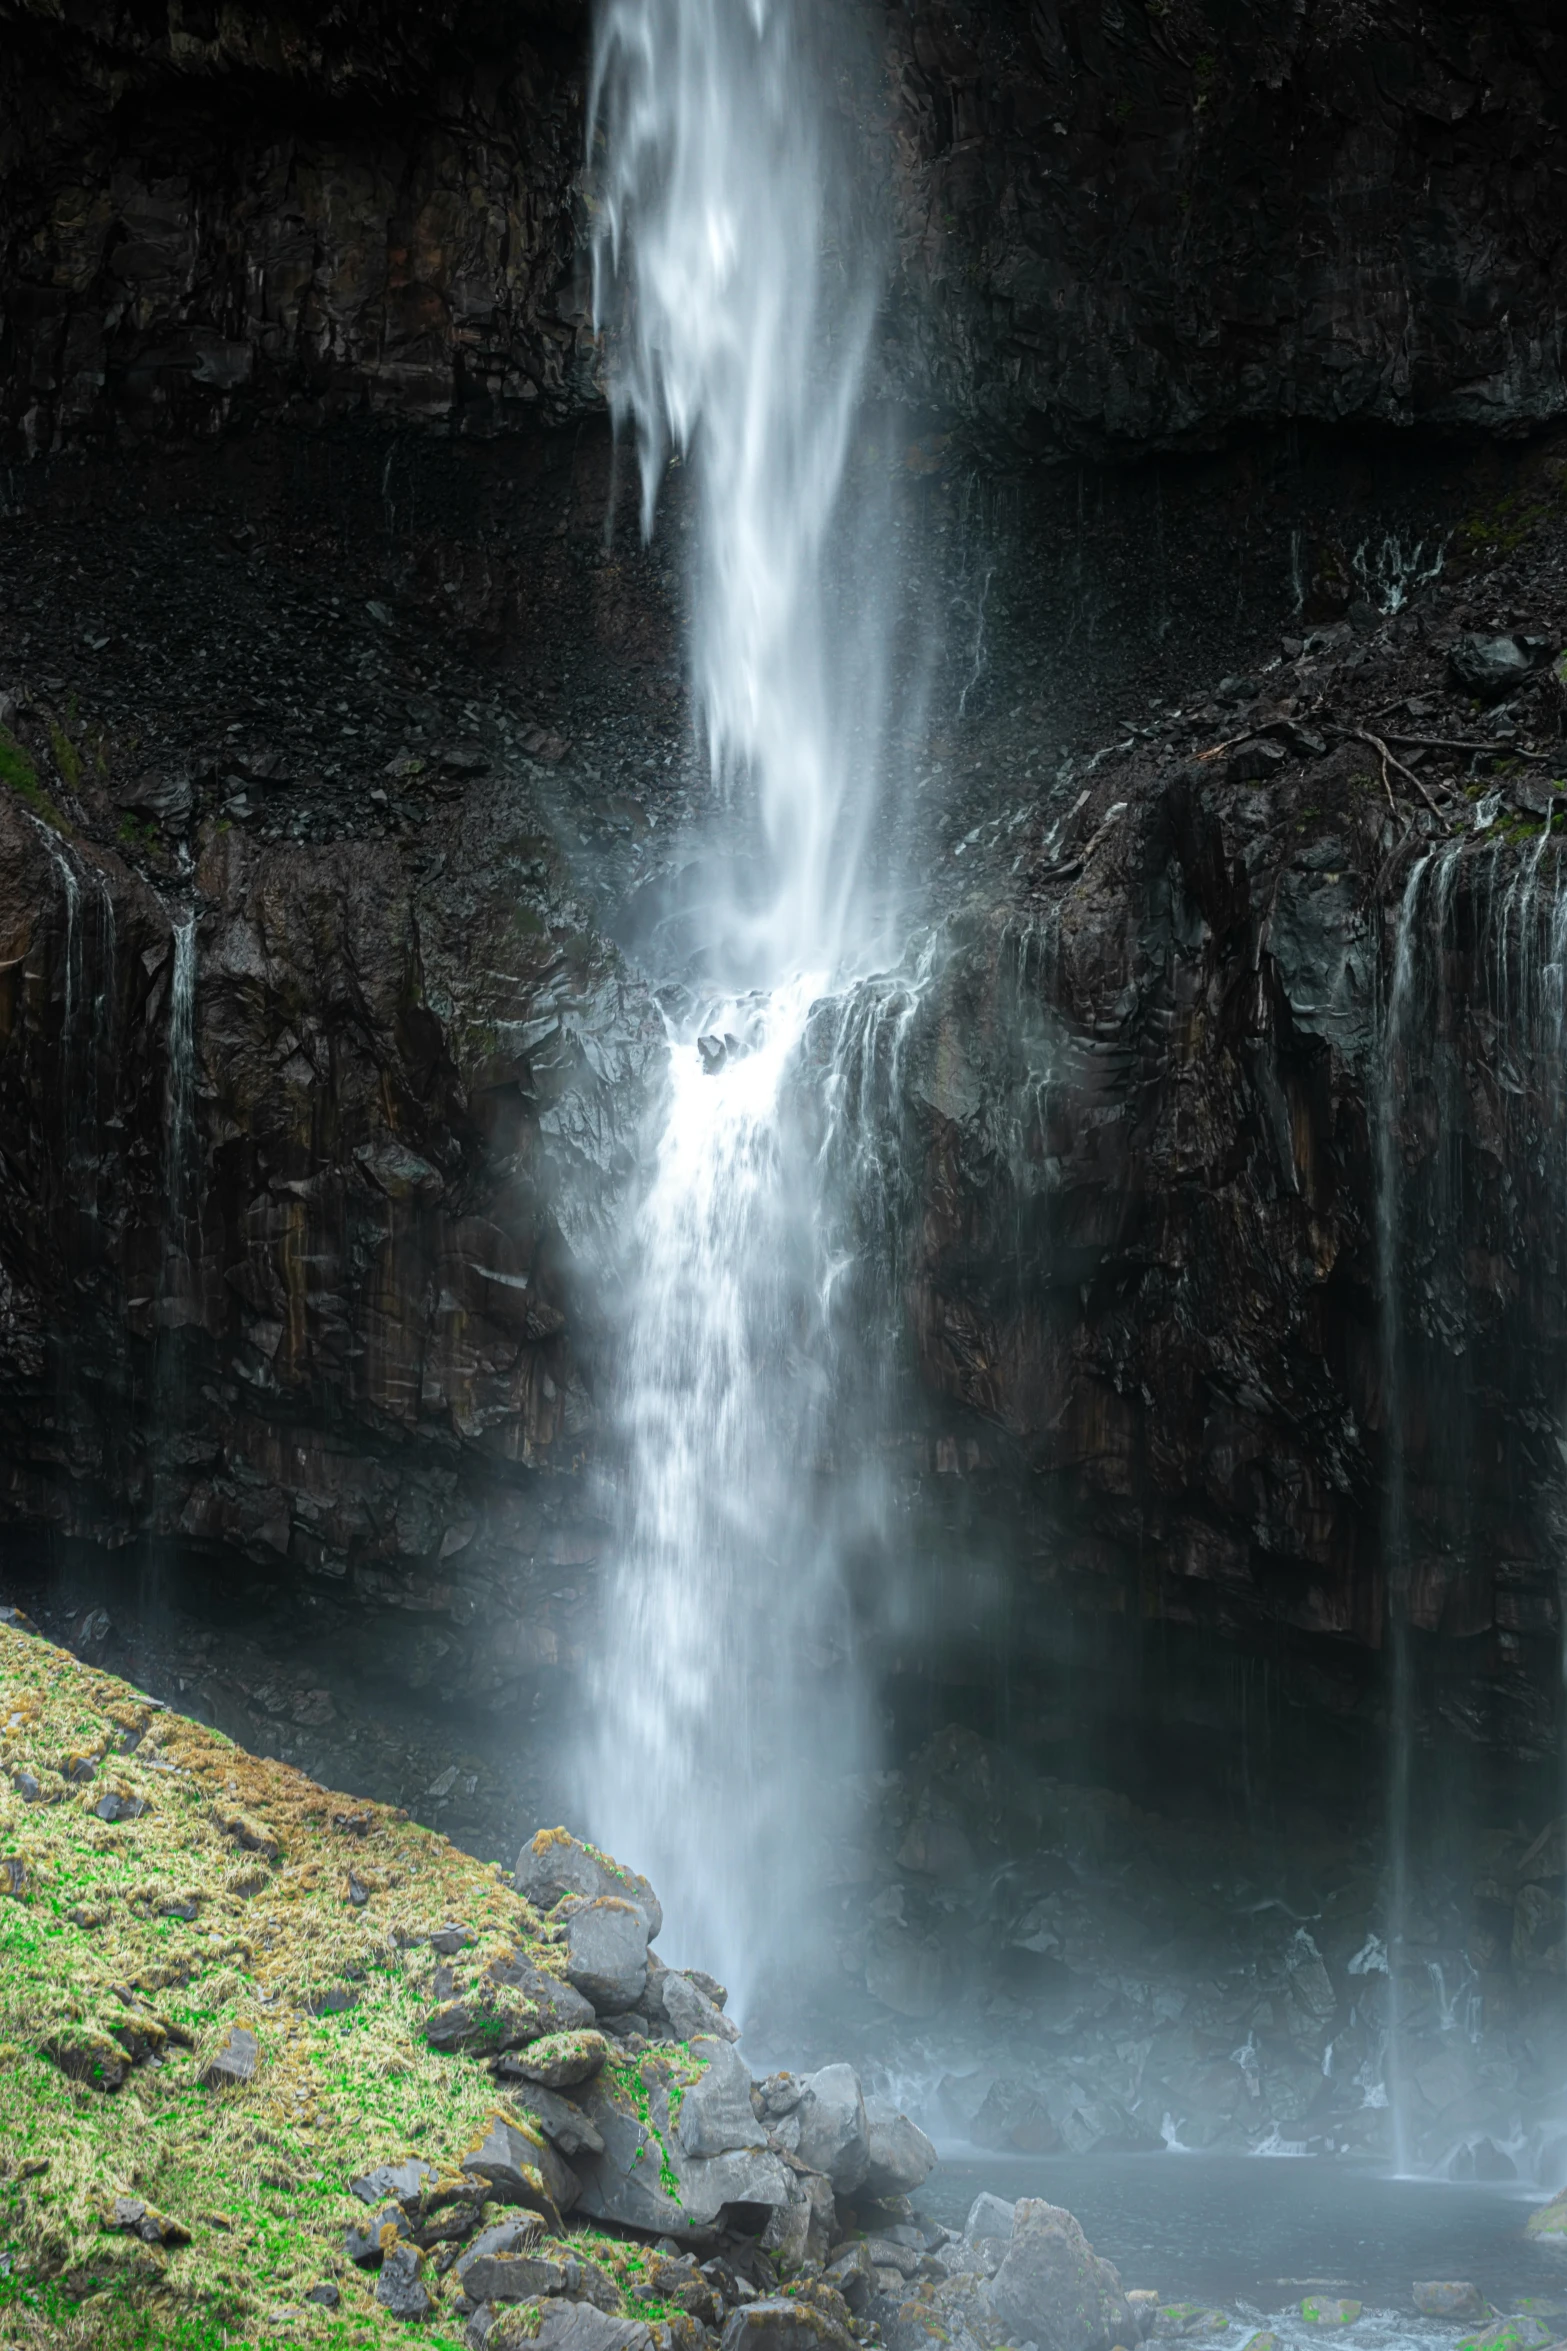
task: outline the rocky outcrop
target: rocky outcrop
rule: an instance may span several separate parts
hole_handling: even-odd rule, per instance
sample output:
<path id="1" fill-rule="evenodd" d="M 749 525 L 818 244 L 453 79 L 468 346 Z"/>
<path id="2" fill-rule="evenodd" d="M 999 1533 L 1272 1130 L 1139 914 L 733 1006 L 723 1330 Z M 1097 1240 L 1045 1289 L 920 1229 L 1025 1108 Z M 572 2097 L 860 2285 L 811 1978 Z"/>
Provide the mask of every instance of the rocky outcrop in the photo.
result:
<path id="1" fill-rule="evenodd" d="M 448 830 L 453 869 L 439 889 L 390 842 L 267 847 L 219 822 L 201 832 L 191 873 L 156 888 L 25 779 L 0 804 L 5 989 L 0 1094 L 5 1122 L 5 1483 L 11 1512 L 115 1544 L 147 1531 L 220 1546 L 393 1596 L 417 1584 L 417 1608 L 449 1610 L 464 1555 L 571 1543 L 539 1481 L 578 1462 L 590 1419 L 571 1246 L 591 1255 L 623 1181 L 653 1043 L 645 1000 L 575 910 L 523 792 L 500 782 L 474 790 Z M 532 1631 L 490 1625 L 485 1643 L 503 1678 L 531 1661 Z M 19 717 L 10 756 L 35 779 Z"/>
<path id="2" fill-rule="evenodd" d="M 1558 1036 L 1562 871 L 1551 793 L 1561 689 L 1549 667 L 1528 669 L 1502 714 L 1487 716 L 1459 680 L 1472 610 L 1464 591 L 1448 589 L 1413 613 L 1328 632 L 1106 760 L 1017 857 L 1029 881 L 973 890 L 910 1068 L 919 1165 L 908 1291 L 922 1381 L 952 1409 L 928 1440 L 926 1492 L 950 1491 L 947 1523 L 982 1530 L 1002 1494 L 1017 1497 L 1037 1566 L 1008 1599 L 1009 1643 L 1057 1651 L 1060 1603 L 1128 1625 L 1153 1619 L 1263 1644 L 1303 1697 L 1382 1738 L 1376 1652 L 1407 1636 L 1423 1738 L 1439 1724 L 1526 1758 L 1556 1752 L 1562 1352 L 1557 1301 L 1564 1232 Z M 1567 636 L 1555 526 L 1542 530 L 1529 595 L 1549 647 Z"/>
<path id="3" fill-rule="evenodd" d="M 868 12 L 854 122 L 862 152 L 879 157 L 894 283 L 879 368 L 894 399 L 1042 456 L 1207 442 L 1238 424 L 1304 418 L 1525 429 L 1562 413 L 1563 242 L 1554 226 L 1564 63 L 1541 0 L 1486 11 L 1271 1 L 1217 34 L 1194 0 L 989 7 L 928 0 Z M 349 413 L 482 435 L 579 413 L 602 395 L 580 264 L 586 10 L 567 1 L 498 14 L 459 0 L 428 10 L 348 5 L 315 22 L 260 0 L 222 9 L 173 3 L 149 16 L 10 0 L 0 14 L 10 69 L 0 101 L 0 424 L 8 454 L 206 434 L 280 415 L 307 426 Z"/>

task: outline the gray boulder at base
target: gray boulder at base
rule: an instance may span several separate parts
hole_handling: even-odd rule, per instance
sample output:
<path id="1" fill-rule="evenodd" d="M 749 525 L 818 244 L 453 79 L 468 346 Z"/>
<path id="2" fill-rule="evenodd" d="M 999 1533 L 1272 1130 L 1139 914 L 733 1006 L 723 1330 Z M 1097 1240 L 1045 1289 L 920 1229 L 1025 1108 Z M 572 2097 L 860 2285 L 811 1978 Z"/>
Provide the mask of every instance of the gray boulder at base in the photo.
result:
<path id="1" fill-rule="evenodd" d="M 635 1904 L 619 1896 L 606 1896 L 581 1903 L 568 1920 L 566 1974 L 571 1984 L 602 2014 L 614 2014 L 634 2006 L 646 1985 L 649 1932 L 646 1916 Z"/>
<path id="2" fill-rule="evenodd" d="M 852 2195 L 866 2180 L 870 2159 L 868 2120 L 858 2078 L 851 2066 L 841 2063 L 825 2067 L 803 2079 L 801 2099 L 779 2136 L 801 2163 L 829 2178 L 837 2195 Z"/>
<path id="3" fill-rule="evenodd" d="M 730 2041 L 738 2038 L 738 2029 L 687 1974 L 677 1970 L 665 1970 L 657 1979 L 658 2001 L 665 2017 L 678 2038 L 687 2041 L 700 2035 Z"/>
<path id="4" fill-rule="evenodd" d="M 605 2143 L 602 2156 L 579 2160 L 580 2210 L 585 2216 L 616 2221 L 651 2233 L 678 2237 L 711 2226 L 727 2205 L 780 2207 L 790 2203 L 789 2175 L 780 2159 L 762 2144 L 747 2099 L 744 2115 L 739 2110 L 731 2068 L 744 2075 L 744 2066 L 728 2043 L 700 2039 L 690 2045 L 690 2057 L 703 2071 L 677 2101 L 678 2123 L 671 2117 L 668 2087 L 674 2068 L 655 2050 L 639 2061 L 640 2096 L 617 2070 L 606 2071 L 580 2093 L 584 2112 Z M 700 2155 L 688 2151 L 683 2134 L 686 2110 L 695 2099 L 698 2110 L 690 2126 L 691 2139 L 707 2148 L 730 2135 L 742 2143 Z M 716 2064 L 721 2069 L 717 2089 L 704 2099 L 705 2077 Z"/>
<path id="5" fill-rule="evenodd" d="M 998 2242 L 1003 2253 L 1010 2244 L 1013 2233 L 1016 2205 L 988 2192 L 981 2192 L 970 2208 L 962 2235 L 965 2245 L 975 2246 L 985 2242 Z"/>
<path id="6" fill-rule="evenodd" d="M 533 2332 L 534 2308 L 525 2306 L 521 2312 L 482 2305 L 469 2321 L 464 2338 L 472 2351 L 552 2351 L 654 2351 L 654 2338 L 646 2323 L 612 2316 L 590 2304 L 551 2299 L 538 2305 L 537 2332 Z"/>
<path id="7" fill-rule="evenodd" d="M 680 2107 L 677 2130 L 681 2151 L 691 2158 L 709 2157 L 737 2150 L 765 2147 L 767 2138 L 751 2104 L 749 2071 L 736 2049 L 725 2040 L 704 2039 L 691 2045 L 708 2060 L 700 2080 L 686 2092 Z"/>
<path id="8" fill-rule="evenodd" d="M 987 2292 L 992 2312 L 1017 2342 L 1032 2341 L 1040 2351 L 1104 2351 L 1138 2341 L 1138 2327 L 1113 2265 L 1095 2256 L 1074 2216 L 1039 2199 L 1021 2199 L 1015 2206 L 1011 2244 Z"/>
<path id="9" fill-rule="evenodd" d="M 533 2082 L 512 2093 L 512 2105 L 523 2117 L 534 2122 L 554 2147 L 565 2157 L 602 2154 L 603 2138 L 578 2104 L 572 2100 Z"/>
<path id="10" fill-rule="evenodd" d="M 592 1899 L 613 1894 L 636 1903 L 646 1917 L 649 1941 L 657 1938 L 662 1926 L 662 1908 L 648 1881 L 560 1829 L 541 1830 L 521 1848 L 515 1870 L 516 1890 L 537 1907 L 548 1909 L 567 1894 Z"/>
<path id="11" fill-rule="evenodd" d="M 1549 659 L 1552 648 L 1549 641 L 1533 636 L 1465 634 L 1458 637 L 1449 651 L 1449 670 L 1456 685 L 1476 698 L 1489 701 L 1499 700 L 1525 683 Z"/>
<path id="12" fill-rule="evenodd" d="M 726 2321 L 720 2339 L 720 2351 L 830 2351 L 843 2351 L 853 2340 L 829 2314 L 808 2304 L 779 2297 L 762 2299 L 734 2310 Z"/>
<path id="13" fill-rule="evenodd" d="M 1488 2307 L 1477 2287 L 1472 2282 L 1451 2280 L 1415 2281 L 1412 2291 L 1417 2311 L 1425 2317 L 1466 2323 L 1483 2321 L 1488 2316 Z"/>
<path id="14" fill-rule="evenodd" d="M 877 2200 L 913 2193 L 928 2177 L 937 2163 L 936 2149 L 927 2137 L 908 2117 L 883 2100 L 865 2102 L 869 2164 L 860 2188 L 861 2194 Z"/>

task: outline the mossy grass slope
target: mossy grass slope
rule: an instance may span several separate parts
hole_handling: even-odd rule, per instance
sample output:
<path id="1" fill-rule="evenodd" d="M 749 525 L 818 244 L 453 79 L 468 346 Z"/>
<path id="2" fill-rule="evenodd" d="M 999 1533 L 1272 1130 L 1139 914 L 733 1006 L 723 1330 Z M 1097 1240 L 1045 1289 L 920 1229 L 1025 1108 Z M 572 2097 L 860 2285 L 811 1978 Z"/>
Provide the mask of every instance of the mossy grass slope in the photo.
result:
<path id="1" fill-rule="evenodd" d="M 212 2346 L 295 2340 L 367 2345 L 408 2339 L 342 2254 L 345 2224 L 366 2217 L 347 2182 L 377 2164 L 411 2154 L 449 2163 L 497 2103 L 497 2085 L 480 2065 L 435 2054 L 425 2043 L 431 1932 L 456 1922 L 477 1936 L 470 1960 L 519 1953 L 559 1976 L 561 1949 L 503 1874 L 385 1806 L 326 1791 L 286 1765 L 259 1759 L 24 1631 L 0 1624 L 0 2249 L 1 2341 Z M 135 2197 L 169 2218 L 190 2241 L 156 2246 L 110 2228 L 105 2215 L 115 2196 Z M 213 2089 L 202 2075 L 236 2030 L 253 2035 L 260 2059 L 252 2081 Z M 572 2235 L 571 2248 L 631 2283 L 635 2249 L 590 2231 Z M 438 2317 L 418 2333 L 428 2345 L 458 2344 L 461 2324 Z M 342 2296 L 336 2312 L 307 2304 L 309 2289 L 329 2280 Z"/>

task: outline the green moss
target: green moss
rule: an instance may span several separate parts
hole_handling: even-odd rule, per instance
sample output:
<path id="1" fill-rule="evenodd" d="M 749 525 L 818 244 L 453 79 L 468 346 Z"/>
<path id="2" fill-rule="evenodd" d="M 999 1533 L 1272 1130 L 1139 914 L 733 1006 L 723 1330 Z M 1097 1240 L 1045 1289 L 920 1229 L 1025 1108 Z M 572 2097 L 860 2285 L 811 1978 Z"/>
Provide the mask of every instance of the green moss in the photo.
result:
<path id="1" fill-rule="evenodd" d="M 82 768 L 81 755 L 76 745 L 62 727 L 50 721 L 49 730 L 51 748 L 57 769 L 67 789 L 74 793 L 80 791 Z"/>
<path id="2" fill-rule="evenodd" d="M 0 2241 L 23 2275 L 0 2283 L 0 2340 L 129 2351 L 274 2341 L 271 2307 L 301 2308 L 312 2284 L 331 2277 L 344 2297 L 340 2314 L 311 2313 L 311 2340 L 378 2350 L 408 2337 L 373 2301 L 373 2283 L 342 2260 L 342 2228 L 363 2210 L 346 2193 L 351 2176 L 409 2150 L 450 2162 L 496 2103 L 496 2085 L 473 2059 L 441 2057 L 427 2046 L 428 1932 L 455 1915 L 475 1929 L 474 1970 L 515 1951 L 550 1967 L 540 1921 L 498 1872 L 383 1806 L 329 1792 L 198 1725 L 155 1712 L 129 1687 L 12 1628 L 0 1627 L 0 1850 L 24 1863 L 24 1898 L 0 1898 Z M 72 2033 L 100 2066 L 104 2047 L 153 2046 L 162 2066 L 138 2065 L 112 2093 L 71 2078 L 46 2050 Z M 111 2233 L 100 2218 L 105 2197 L 133 2193 L 189 2229 L 190 2243 L 168 2251 Z M 205 2062 L 239 2023 L 256 2034 L 262 2066 L 249 2087 L 216 2093 L 201 2082 Z M 147 1805 L 136 1820 L 108 1823 L 93 1808 L 112 1789 Z M 25 1763 L 54 1801 L 24 1806 L 10 1774 Z M 312 2015 L 316 1994 L 337 1985 L 353 1992 L 344 2013 Z M 242 1849 L 234 1822 L 261 1827 L 278 1859 Z M 95 1759 L 93 1781 L 68 1783 L 58 1768 L 71 1752 Z M 456 2345 L 459 2334 L 438 2315 L 421 2342 Z M 362 1908 L 346 1899 L 349 1866 L 371 1897 Z M 195 1896 L 194 1920 L 164 1914 L 170 1901 Z"/>
<path id="3" fill-rule="evenodd" d="M 69 828 L 57 807 L 40 783 L 35 764 L 23 746 L 4 729 L 0 727 L 0 782 L 6 785 L 39 817 L 55 831 L 68 835 Z"/>

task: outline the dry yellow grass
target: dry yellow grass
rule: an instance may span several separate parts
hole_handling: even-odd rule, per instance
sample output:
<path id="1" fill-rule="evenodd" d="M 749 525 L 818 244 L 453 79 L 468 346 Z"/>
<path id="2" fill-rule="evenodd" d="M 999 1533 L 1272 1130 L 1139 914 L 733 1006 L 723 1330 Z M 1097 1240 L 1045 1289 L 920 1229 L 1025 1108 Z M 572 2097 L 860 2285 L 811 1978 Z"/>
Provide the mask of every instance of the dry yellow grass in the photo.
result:
<path id="1" fill-rule="evenodd" d="M 0 2351 L 10 2343 L 219 2345 L 301 2340 L 372 2345 L 409 2336 L 373 2303 L 374 2282 L 342 2258 L 344 2225 L 365 2215 L 346 2183 L 374 2164 L 412 2154 L 449 2162 L 496 2102 L 496 2085 L 479 2062 L 432 2053 L 420 2029 L 432 2005 L 429 1933 L 453 1922 L 475 1934 L 470 1969 L 515 1951 L 557 1976 L 561 1957 L 549 1930 L 495 1866 L 481 1864 L 391 1808 L 326 1791 L 285 1765 L 254 1758 L 215 1732 L 156 1708 L 127 1685 L 22 1631 L 0 1625 L 0 2243 L 14 2274 L 0 2280 Z M 148 2244 L 105 2223 L 113 2197 L 134 2195 L 188 2233 L 188 2243 Z M 260 2067 L 244 2086 L 208 2088 L 202 2072 L 237 2027 L 254 2035 Z M 329 2279 L 343 2297 L 335 2314 L 306 2304 L 308 2289 Z M 460 2342 L 460 2323 L 438 2320 L 418 2333 L 430 2345 Z M 628 2247 L 592 2249 L 624 2276 Z"/>

